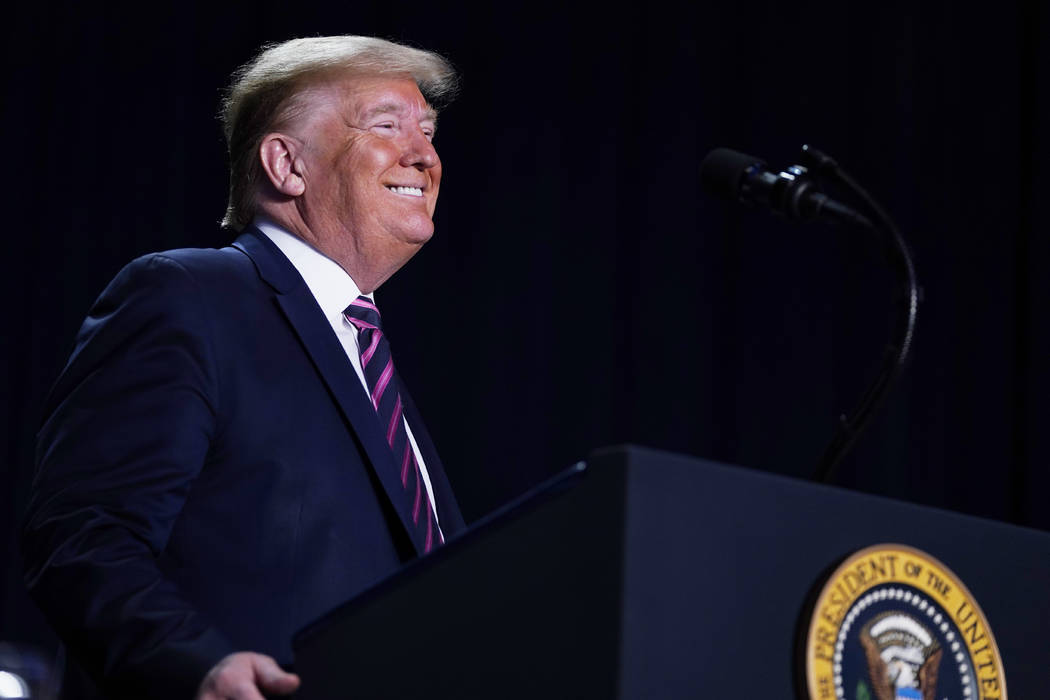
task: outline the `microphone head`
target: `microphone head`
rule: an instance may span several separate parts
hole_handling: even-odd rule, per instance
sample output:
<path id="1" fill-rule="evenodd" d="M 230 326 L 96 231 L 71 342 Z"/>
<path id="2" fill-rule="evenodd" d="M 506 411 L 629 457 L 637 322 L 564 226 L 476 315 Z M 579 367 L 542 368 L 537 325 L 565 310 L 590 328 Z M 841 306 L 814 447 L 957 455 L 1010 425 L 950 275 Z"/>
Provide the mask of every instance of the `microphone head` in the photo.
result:
<path id="1" fill-rule="evenodd" d="M 766 163 L 761 159 L 726 148 L 716 148 L 707 155 L 700 165 L 700 178 L 702 186 L 709 192 L 717 196 L 734 201 L 739 200 L 741 187 L 746 172 L 756 165 L 766 168 Z"/>

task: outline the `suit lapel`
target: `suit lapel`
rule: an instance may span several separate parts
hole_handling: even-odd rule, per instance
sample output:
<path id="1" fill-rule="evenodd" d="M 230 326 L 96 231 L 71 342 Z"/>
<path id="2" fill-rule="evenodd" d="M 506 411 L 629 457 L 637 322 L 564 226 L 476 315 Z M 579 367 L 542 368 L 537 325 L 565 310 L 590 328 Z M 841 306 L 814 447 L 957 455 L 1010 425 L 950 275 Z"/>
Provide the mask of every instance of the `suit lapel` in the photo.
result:
<path id="1" fill-rule="evenodd" d="M 274 289 L 277 304 L 292 326 L 343 415 L 352 428 L 375 474 L 398 515 L 405 532 L 420 556 L 424 550 L 423 539 L 417 528 L 412 527 L 410 499 L 400 483 L 393 455 L 384 438 L 381 426 L 341 345 L 309 289 L 295 268 L 272 242 L 263 234 L 252 226 L 233 243 L 252 259 L 261 277 Z"/>

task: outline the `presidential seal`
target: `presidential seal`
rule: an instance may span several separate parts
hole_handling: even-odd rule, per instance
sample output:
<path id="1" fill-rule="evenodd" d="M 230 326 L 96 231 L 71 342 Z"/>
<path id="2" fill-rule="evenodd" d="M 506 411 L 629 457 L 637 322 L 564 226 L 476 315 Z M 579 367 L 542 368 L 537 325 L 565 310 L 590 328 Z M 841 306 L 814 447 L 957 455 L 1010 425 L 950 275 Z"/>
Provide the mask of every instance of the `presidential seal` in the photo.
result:
<path id="1" fill-rule="evenodd" d="M 921 551 L 903 545 L 885 544 L 865 548 L 848 557 L 831 575 L 816 598 L 804 646 L 807 695 L 814 700 L 1006 700 L 1007 694 L 1002 661 L 989 625 L 972 595 L 945 565 Z"/>

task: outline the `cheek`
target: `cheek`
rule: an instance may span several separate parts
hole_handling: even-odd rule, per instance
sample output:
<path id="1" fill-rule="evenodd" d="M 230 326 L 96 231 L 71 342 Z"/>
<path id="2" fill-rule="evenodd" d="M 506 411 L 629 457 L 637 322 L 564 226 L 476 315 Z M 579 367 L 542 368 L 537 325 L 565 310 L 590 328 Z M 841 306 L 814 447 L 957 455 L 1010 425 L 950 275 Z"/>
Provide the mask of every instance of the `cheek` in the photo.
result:
<path id="1" fill-rule="evenodd" d="M 351 207 L 361 208 L 376 200 L 382 193 L 382 172 L 381 161 L 372 157 L 361 157 L 369 154 L 356 153 L 353 157 L 344 158 L 339 167 L 340 179 L 343 184 L 343 196 Z"/>
<path id="2" fill-rule="evenodd" d="M 344 180 L 363 182 L 370 180 L 375 184 L 380 183 L 384 172 L 397 164 L 398 158 L 396 151 L 390 143 L 374 137 L 370 138 L 366 136 L 352 142 L 344 152 L 337 166 Z"/>

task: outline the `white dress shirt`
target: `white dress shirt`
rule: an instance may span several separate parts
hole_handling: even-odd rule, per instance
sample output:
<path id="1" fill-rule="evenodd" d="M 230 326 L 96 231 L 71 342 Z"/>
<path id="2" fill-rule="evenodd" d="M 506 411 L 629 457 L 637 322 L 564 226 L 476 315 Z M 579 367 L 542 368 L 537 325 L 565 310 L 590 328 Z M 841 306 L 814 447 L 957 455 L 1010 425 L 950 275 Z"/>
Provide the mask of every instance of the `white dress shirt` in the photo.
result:
<path id="1" fill-rule="evenodd" d="M 265 217 L 257 216 L 253 222 L 281 251 L 301 275 L 334 331 L 357 375 L 367 398 L 369 390 L 360 360 L 357 328 L 344 319 L 343 312 L 349 304 L 361 294 L 359 287 L 341 266 L 299 238 Z M 437 518 L 438 514 L 428 471 L 407 419 L 403 417 L 408 439 L 414 452 L 431 505 Z M 372 293 L 366 297 L 374 302 Z"/>

